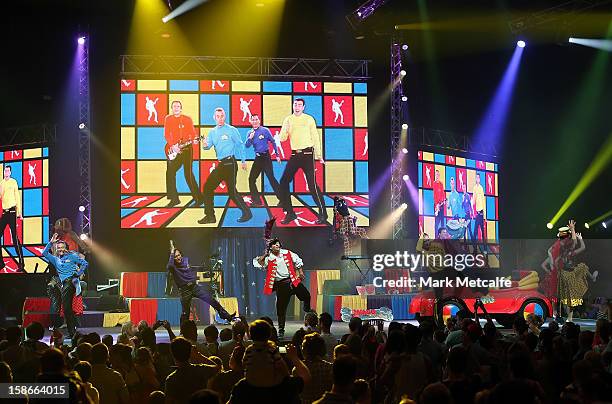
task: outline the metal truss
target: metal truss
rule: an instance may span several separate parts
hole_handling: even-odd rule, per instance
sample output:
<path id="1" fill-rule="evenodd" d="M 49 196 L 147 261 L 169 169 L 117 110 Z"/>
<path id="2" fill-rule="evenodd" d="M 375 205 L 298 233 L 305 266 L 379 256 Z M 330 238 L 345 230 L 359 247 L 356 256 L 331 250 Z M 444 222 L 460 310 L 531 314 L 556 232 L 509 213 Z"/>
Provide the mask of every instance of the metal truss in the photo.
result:
<path id="1" fill-rule="evenodd" d="M 89 71 L 89 35 L 83 35 L 86 39 L 79 54 L 78 77 L 79 81 L 78 86 L 79 91 L 78 100 L 79 124 L 78 123 L 79 164 L 80 184 L 79 203 L 84 209 L 82 213 L 81 228 L 81 234 L 86 234 L 90 237 L 92 236 L 91 197 L 90 147 L 91 120 L 90 107 L 90 92 L 89 84 L 90 80 Z"/>
<path id="2" fill-rule="evenodd" d="M 0 133 L 0 148 L 6 148 L 25 147 L 43 144 L 47 145 L 55 142 L 56 134 L 56 124 L 51 124 L 43 123 L 41 124 L 36 124 L 2 129 Z"/>
<path id="3" fill-rule="evenodd" d="M 555 23 L 559 26 L 565 26 L 580 15 L 583 12 L 596 7 L 607 4 L 612 2 L 612 0 L 572 0 L 560 4 L 531 14 L 527 16 L 514 19 L 509 22 L 509 26 L 512 33 L 516 35 L 524 32 L 532 28 L 549 24 Z M 562 23 L 558 23 L 560 20 Z"/>
<path id="4" fill-rule="evenodd" d="M 442 130 L 421 127 L 419 128 L 411 128 L 408 134 L 409 140 L 409 144 L 415 146 L 425 146 L 440 149 L 445 149 L 449 151 L 467 153 L 491 157 L 498 157 L 498 151 L 494 144 L 483 142 L 475 142 L 466 136 Z"/>
<path id="5" fill-rule="evenodd" d="M 368 60 L 322 59 L 286 58 L 234 57 L 190 56 L 121 55 L 121 73 L 123 77 L 162 75 L 205 77 L 260 77 L 289 79 L 296 78 L 312 78 L 365 80 L 369 79 L 368 72 Z"/>
<path id="6" fill-rule="evenodd" d="M 391 120 L 390 124 L 391 134 L 391 213 L 397 209 L 404 203 L 403 194 L 404 183 L 402 178 L 403 174 L 402 159 L 401 155 L 398 153 L 401 146 L 402 124 L 402 104 L 403 90 L 401 82 L 398 78 L 402 69 L 401 48 L 399 41 L 393 40 L 391 46 L 391 63 L 390 67 L 391 75 L 390 79 L 392 84 L 391 99 Z M 403 215 L 400 215 L 397 220 L 393 223 L 392 234 L 392 239 L 399 239 L 403 237 Z"/>

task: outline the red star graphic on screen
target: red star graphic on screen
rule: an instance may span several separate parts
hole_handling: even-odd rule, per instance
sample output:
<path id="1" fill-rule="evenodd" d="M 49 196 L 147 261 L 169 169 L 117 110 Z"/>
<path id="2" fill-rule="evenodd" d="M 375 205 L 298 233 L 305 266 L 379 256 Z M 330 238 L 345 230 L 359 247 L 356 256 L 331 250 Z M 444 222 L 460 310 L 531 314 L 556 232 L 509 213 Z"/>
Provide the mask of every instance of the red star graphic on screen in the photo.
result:
<path id="1" fill-rule="evenodd" d="M 140 196 L 136 195 L 122 200 L 121 203 L 121 208 L 137 208 L 146 206 L 162 198 L 161 196 Z"/>
<path id="2" fill-rule="evenodd" d="M 282 160 L 289 160 L 291 156 L 291 146 L 289 138 L 286 141 L 280 142 L 280 129 L 282 128 L 274 127 L 269 129 L 272 135 L 275 139 L 275 144 L 279 142 L 281 146 L 279 153 Z M 272 159 L 277 159 L 275 154 L 274 149 L 270 143 L 268 145 Z"/>
<path id="3" fill-rule="evenodd" d="M 180 211 L 180 208 L 144 208 L 146 209 L 141 209 L 122 219 L 121 224 L 121 228 L 156 228 L 163 227 L 176 213 Z"/>
<path id="4" fill-rule="evenodd" d="M 207 92 L 230 92 L 230 82 L 222 80 L 200 80 L 200 91 Z"/>
<path id="5" fill-rule="evenodd" d="M 23 150 L 11 150 L 9 151 L 5 151 L 4 154 L 4 160 L 6 161 L 10 161 L 21 160 L 23 157 Z"/>
<path id="6" fill-rule="evenodd" d="M 261 95 L 253 94 L 232 94 L 231 99 L 231 124 L 235 126 L 243 126 L 251 127 L 250 119 L 253 114 L 259 115 L 261 121 Z"/>
<path id="7" fill-rule="evenodd" d="M 422 166 L 422 174 L 423 188 L 433 188 L 433 184 L 435 180 L 435 173 L 434 164 L 430 163 L 423 163 Z"/>
<path id="8" fill-rule="evenodd" d="M 200 163 L 200 179 L 201 177 L 200 186 L 200 190 L 203 191 L 204 186 L 208 178 L 210 173 L 219 165 L 219 161 L 205 160 L 201 160 Z M 216 187 L 215 193 L 227 193 L 227 187 L 224 180 Z"/>
<path id="9" fill-rule="evenodd" d="M 27 160 L 23 162 L 23 175 L 22 188 L 29 188 L 42 187 L 42 160 Z"/>
<path id="10" fill-rule="evenodd" d="M 488 172 L 486 172 L 486 184 L 482 184 L 485 186 L 485 193 L 488 195 L 495 195 L 495 178 L 494 173 Z"/>
<path id="11" fill-rule="evenodd" d="M 322 92 L 322 82 L 300 81 L 298 82 L 293 82 L 293 93 L 311 93 L 316 94 Z"/>
<path id="12" fill-rule="evenodd" d="M 355 148 L 354 152 L 355 160 L 368 160 L 369 151 L 368 142 L 369 144 L 368 135 L 368 129 L 354 129 L 354 140 Z"/>
<path id="13" fill-rule="evenodd" d="M 165 117 L 167 115 L 168 107 L 168 98 L 167 94 L 161 93 L 139 93 L 137 96 L 137 124 L 140 126 L 163 126 Z"/>
<path id="14" fill-rule="evenodd" d="M 338 127 L 353 127 L 353 100 L 352 96 L 343 96 L 337 95 L 335 96 L 324 96 L 324 122 L 325 126 Z"/>
<path id="15" fill-rule="evenodd" d="M 310 193 L 311 191 L 308 186 L 304 172 L 302 170 L 298 170 L 294 177 L 294 192 L 299 193 Z M 323 180 L 324 168 L 320 161 L 315 161 L 315 178 L 321 192 L 324 192 L 323 184 Z"/>
<path id="16" fill-rule="evenodd" d="M 131 160 L 122 160 L 121 163 L 120 175 L 121 193 L 136 193 L 135 184 L 135 169 L 136 165 L 135 161 Z"/>
<path id="17" fill-rule="evenodd" d="M 320 227 L 325 225 L 316 225 L 317 218 L 317 214 L 311 210 L 305 207 L 297 207 L 297 206 L 293 208 L 297 218 L 291 222 L 285 225 L 281 223 L 281 222 L 285 215 L 282 208 L 270 208 L 271 214 L 277 217 L 278 219 L 275 225 L 279 227 L 312 227 L 316 226 Z"/>
<path id="18" fill-rule="evenodd" d="M 464 192 L 467 186 L 467 170 L 464 168 L 456 168 L 456 188 L 458 192 Z"/>
<path id="19" fill-rule="evenodd" d="M 120 81 L 120 87 L 122 92 L 131 91 L 136 91 L 136 81 L 134 80 L 129 80 L 123 79 L 121 80 Z"/>

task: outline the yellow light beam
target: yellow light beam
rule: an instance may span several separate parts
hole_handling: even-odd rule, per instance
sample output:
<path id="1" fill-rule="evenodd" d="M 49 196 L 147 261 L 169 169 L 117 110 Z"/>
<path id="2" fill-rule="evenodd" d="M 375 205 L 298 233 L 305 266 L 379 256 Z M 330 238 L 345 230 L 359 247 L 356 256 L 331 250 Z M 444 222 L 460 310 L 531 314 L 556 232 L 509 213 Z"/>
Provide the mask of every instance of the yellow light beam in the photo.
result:
<path id="1" fill-rule="evenodd" d="M 574 202 L 609 164 L 612 160 L 612 134 L 610 134 L 605 144 L 599 151 L 592 162 L 559 210 L 549 222 L 554 225 Z"/>
<path id="2" fill-rule="evenodd" d="M 584 227 L 588 227 L 587 228 L 605 219 L 612 215 L 612 210 L 609 210 L 609 211 L 601 215 L 594 219 L 593 219 L 586 224 L 589 225 Z"/>

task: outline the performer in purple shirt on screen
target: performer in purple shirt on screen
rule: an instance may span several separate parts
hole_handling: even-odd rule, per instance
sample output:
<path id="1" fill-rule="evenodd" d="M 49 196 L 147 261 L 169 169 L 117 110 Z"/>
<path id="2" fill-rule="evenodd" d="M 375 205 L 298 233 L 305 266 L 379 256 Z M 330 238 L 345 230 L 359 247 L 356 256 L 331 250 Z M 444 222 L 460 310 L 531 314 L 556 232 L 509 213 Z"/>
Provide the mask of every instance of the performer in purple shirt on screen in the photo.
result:
<path id="1" fill-rule="evenodd" d="M 216 310 L 221 318 L 228 321 L 232 321 L 236 313 L 230 314 L 225 310 L 217 300 L 213 298 L 209 292 L 202 286 L 197 284 L 196 274 L 190 266 L 188 257 L 184 257 L 180 250 L 176 249 L 171 239 L 170 244 L 171 253 L 167 267 L 168 272 L 172 275 L 179 290 L 181 302 L 182 310 L 180 322 L 182 323 L 190 318 L 191 298 L 198 298 L 207 303 Z"/>
<path id="2" fill-rule="evenodd" d="M 252 206 L 262 206 L 261 199 L 261 195 L 257 188 L 256 182 L 263 170 L 270 183 L 276 196 L 279 197 L 279 184 L 274 175 L 268 145 L 271 142 L 275 152 L 277 162 L 280 162 L 280 154 L 274 139 L 268 128 L 261 126 L 260 118 L 257 114 L 253 114 L 250 119 L 253 130 L 249 131 L 246 143 L 247 148 L 253 146 L 255 151 L 256 156 L 249 175 L 249 186 L 252 199 Z"/>

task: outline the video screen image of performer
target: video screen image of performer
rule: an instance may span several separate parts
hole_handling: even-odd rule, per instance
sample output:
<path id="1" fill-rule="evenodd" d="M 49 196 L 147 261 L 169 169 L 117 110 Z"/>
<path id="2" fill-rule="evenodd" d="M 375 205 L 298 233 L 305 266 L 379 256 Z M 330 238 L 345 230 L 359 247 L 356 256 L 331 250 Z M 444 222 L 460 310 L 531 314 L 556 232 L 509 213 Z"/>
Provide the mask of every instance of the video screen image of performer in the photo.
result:
<path id="1" fill-rule="evenodd" d="M 334 199 L 334 228 L 337 233 L 339 233 L 343 241 L 343 249 L 344 255 L 351 255 L 351 239 L 356 238 L 363 239 L 368 238 L 365 229 L 356 226 L 357 217 L 351 215 L 345 199 L 337 196 Z"/>
<path id="2" fill-rule="evenodd" d="M 253 146 L 256 156 L 249 174 L 249 188 L 252 199 L 252 206 L 262 206 L 261 199 L 261 195 L 257 188 L 256 183 L 262 172 L 266 175 L 276 196 L 279 197 L 280 193 L 279 184 L 274 175 L 268 145 L 269 142 L 275 151 L 276 161 L 280 163 L 279 150 L 269 129 L 265 127 L 261 126 L 260 118 L 257 114 L 253 114 L 250 119 L 252 129 L 248 134 L 247 140 L 245 144 L 247 148 Z"/>
<path id="3" fill-rule="evenodd" d="M 310 301 L 310 293 L 302 282 L 305 278 L 303 270 L 303 261 L 297 254 L 289 250 L 283 249 L 279 239 L 276 238 L 269 241 L 265 254 L 254 258 L 253 261 L 253 266 L 267 271 L 264 286 L 264 295 L 270 295 L 274 290 L 276 293 L 276 306 L 278 321 L 279 337 L 283 338 L 285 329 L 287 307 L 291 296 L 295 295 L 299 300 L 303 302 L 305 312 L 311 312 Z"/>
<path id="4" fill-rule="evenodd" d="M 50 300 L 50 330 L 58 328 L 62 325 L 62 319 L 60 314 L 62 299 L 62 291 L 60 278 L 54 265 L 50 261 L 50 266 L 52 269 L 52 276 L 47 285 L 47 294 Z M 83 254 L 89 252 L 88 246 L 78 236 L 72 229 L 71 221 L 67 218 L 59 218 L 54 225 L 53 232 L 58 235 L 58 242 L 64 242 L 69 251 L 78 253 L 80 258 L 85 258 Z M 82 296 L 78 295 L 73 300 L 73 311 L 79 313 L 79 303 L 82 308 Z M 80 282 L 82 289 L 84 286 L 84 282 Z"/>
<path id="5" fill-rule="evenodd" d="M 198 185 L 194 177 L 192 169 L 193 153 L 193 144 L 197 142 L 198 136 L 192 120 L 189 116 L 182 114 L 182 102 L 174 100 L 171 104 L 172 114 L 166 116 L 164 123 L 164 136 L 167 143 L 165 151 L 167 156 L 166 179 L 166 186 L 167 196 L 170 201 L 166 207 L 173 207 L 180 203 L 178 196 L 176 184 L 176 173 L 182 166 L 184 176 L 193 198 L 198 206 L 202 204 L 203 200 L 198 188 Z"/>
<path id="6" fill-rule="evenodd" d="M 476 172 L 475 181 L 472 193 L 473 197 L 472 201 L 474 208 L 474 221 L 475 219 L 473 236 L 472 239 L 475 250 L 478 246 L 479 228 L 481 233 L 483 250 L 485 249 L 487 241 L 486 237 L 484 216 L 484 212 L 486 201 L 483 188 L 480 182 L 480 175 Z"/>
<path id="7" fill-rule="evenodd" d="M 0 182 L 0 200 L 2 207 L 2 217 L 0 217 L 0 235 L 4 235 L 5 228 L 9 226 L 12 238 L 13 246 L 15 247 L 18 257 L 18 272 L 24 272 L 24 261 L 21 243 L 18 237 L 17 228 L 17 219 L 22 220 L 21 199 L 17 181 L 11 177 L 12 171 L 11 165 L 4 165 L 4 174 L 3 178 Z"/>
<path id="8" fill-rule="evenodd" d="M 444 224 L 444 208 L 446 200 L 446 194 L 444 190 L 444 186 L 440 180 L 440 174 L 439 170 L 435 170 L 435 178 L 433 186 L 435 222 L 435 228 L 436 234 Z"/>
<path id="9" fill-rule="evenodd" d="M 203 196 L 205 216 L 197 222 L 201 224 L 216 223 L 216 219 L 214 209 L 214 191 L 221 182 L 225 181 L 227 188 L 228 196 L 242 212 L 242 216 L 237 221 L 242 223 L 252 219 L 252 213 L 239 194 L 236 188 L 236 179 L 238 170 L 238 166 L 236 160 L 236 154 L 241 160 L 241 166 L 243 170 L 247 169 L 245 158 L 245 153 L 244 144 L 237 129 L 233 126 L 226 124 L 226 114 L 224 108 L 216 108 L 214 112 L 214 117 L 216 124 L 215 128 L 211 129 L 207 137 L 203 139 L 202 143 L 203 149 L 208 150 L 214 146 L 219 164 L 209 175 L 204 186 Z"/>
<path id="10" fill-rule="evenodd" d="M 183 255 L 181 251 L 175 247 L 172 239 L 170 242 L 170 257 L 166 268 L 173 278 L 175 283 L 179 290 L 181 302 L 182 311 L 180 320 L 181 324 L 190 318 L 191 299 L 197 298 L 207 303 L 216 310 L 221 318 L 228 321 L 232 321 L 236 313 L 231 314 L 226 311 L 216 299 L 201 285 L 197 285 L 196 274 L 189 264 L 189 258 Z"/>
<path id="11" fill-rule="evenodd" d="M 554 302 L 559 302 L 552 305 L 556 315 L 562 315 L 564 311 L 567 312 L 567 321 L 572 321 L 574 307 L 582 305 L 584 296 L 588 290 L 588 279 L 595 282 L 598 276 L 598 270 L 591 273 L 588 266 L 582 262 L 576 263 L 574 257 L 581 253 L 586 249 L 584 241 L 580 233 L 575 233 L 575 220 L 570 220 L 567 226 L 559 228 L 556 241 L 548 250 L 548 256 L 541 266 L 546 271 L 546 279 L 544 283 L 544 292 Z"/>
<path id="12" fill-rule="evenodd" d="M 306 102 L 301 98 L 296 98 L 293 103 L 293 114 L 284 119 L 280 134 L 281 142 L 290 139 L 292 151 L 291 156 L 280 180 L 280 202 L 286 213 L 285 218 L 280 223 L 287 224 L 298 218 L 293 209 L 289 188 L 290 183 L 299 169 L 303 171 L 311 194 L 319 210 L 317 224 L 327 224 L 327 215 L 322 194 L 315 179 L 315 159 L 324 164 L 319 136 L 314 118 L 304 112 Z"/>
<path id="13" fill-rule="evenodd" d="M 61 286 L 62 305 L 67 326 L 69 338 L 75 335 L 76 329 L 76 320 L 72 305 L 74 296 L 81 294 L 80 276 L 83 275 L 88 266 L 88 262 L 76 253 L 68 250 L 68 244 L 64 241 L 59 240 L 59 235 L 55 233 L 43 251 L 42 254 L 47 260 L 55 266 Z M 51 253 L 51 249 L 55 244 L 55 255 Z"/>

